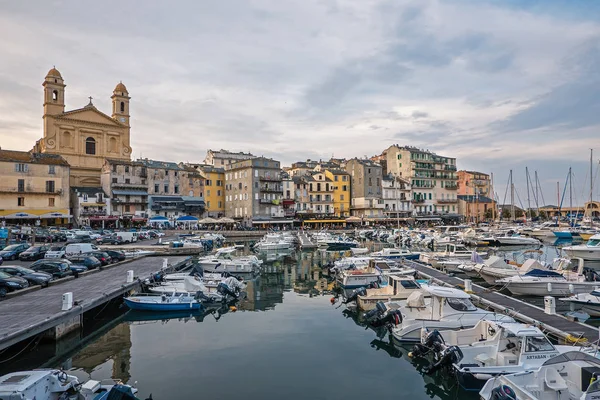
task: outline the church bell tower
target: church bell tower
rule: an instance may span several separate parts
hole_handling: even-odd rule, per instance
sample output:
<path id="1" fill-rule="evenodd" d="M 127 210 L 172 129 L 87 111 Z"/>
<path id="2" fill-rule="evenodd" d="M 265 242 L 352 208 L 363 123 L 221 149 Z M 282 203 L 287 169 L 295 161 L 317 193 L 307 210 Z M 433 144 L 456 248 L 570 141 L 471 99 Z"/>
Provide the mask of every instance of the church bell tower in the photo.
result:
<path id="1" fill-rule="evenodd" d="M 56 68 L 52 68 L 47 74 L 43 83 L 44 91 L 44 115 L 58 115 L 64 113 L 65 107 L 65 88 L 66 86 L 60 73 Z"/>
<path id="2" fill-rule="evenodd" d="M 129 104 L 130 98 L 127 90 L 124 84 L 121 81 L 115 88 L 111 97 L 112 101 L 112 118 L 125 125 L 129 126 L 130 121 L 129 108 Z"/>

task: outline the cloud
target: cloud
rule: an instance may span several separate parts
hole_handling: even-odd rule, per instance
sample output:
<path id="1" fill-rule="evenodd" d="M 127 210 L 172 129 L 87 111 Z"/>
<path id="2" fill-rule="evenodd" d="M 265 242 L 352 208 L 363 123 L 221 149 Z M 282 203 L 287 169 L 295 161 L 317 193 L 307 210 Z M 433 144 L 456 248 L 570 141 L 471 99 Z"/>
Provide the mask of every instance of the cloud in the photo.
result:
<path id="1" fill-rule="evenodd" d="M 202 160 L 207 148 L 227 148 L 271 155 L 288 164 L 302 158 L 350 157 L 378 153 L 393 143 L 421 146 L 458 159 L 458 166 L 503 174 L 515 165 L 538 168 L 551 192 L 549 181 L 564 180 L 565 164 L 583 158 L 589 147 L 599 148 L 600 89 L 598 40 L 600 36 L 599 7 L 568 4 L 537 7 L 521 2 L 446 0 L 392 0 L 325 2 L 320 0 L 200 2 L 182 0 L 176 9 L 156 0 L 144 1 L 144 6 L 112 0 L 90 3 L 38 2 L 4 2 L 0 7 L 0 33 L 3 37 L 0 79 L 0 146 L 28 150 L 41 135 L 41 83 L 47 70 L 55 64 L 65 77 L 67 109 L 82 107 L 91 94 L 99 110 L 110 111 L 110 94 L 121 79 L 131 92 L 133 155 L 168 160 Z"/>

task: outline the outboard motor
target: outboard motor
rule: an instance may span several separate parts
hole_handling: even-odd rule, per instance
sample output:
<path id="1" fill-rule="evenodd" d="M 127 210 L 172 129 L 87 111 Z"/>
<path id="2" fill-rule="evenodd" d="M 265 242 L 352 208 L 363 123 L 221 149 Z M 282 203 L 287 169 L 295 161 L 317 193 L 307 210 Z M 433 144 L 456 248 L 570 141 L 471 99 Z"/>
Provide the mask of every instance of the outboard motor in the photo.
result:
<path id="1" fill-rule="evenodd" d="M 419 343 L 414 345 L 412 352 L 408 354 L 411 357 L 420 357 L 432 351 L 436 354 L 439 354 L 442 350 L 445 342 L 442 336 L 437 329 L 427 334 L 425 338 L 424 343 Z"/>
<path id="2" fill-rule="evenodd" d="M 204 294 L 205 293 L 201 291 L 197 291 L 195 295 L 195 299 L 202 302 L 203 303 L 214 303 L 216 299 L 214 298 L 216 297 L 211 297 Z"/>
<path id="3" fill-rule="evenodd" d="M 366 295 L 366 289 L 363 287 L 356 289 L 347 297 L 343 303 L 343 304 L 347 304 L 353 302 L 357 300 L 358 296 L 362 296 Z"/>
<path id="4" fill-rule="evenodd" d="M 390 310 L 388 311 L 386 306 L 382 302 L 378 302 L 375 309 L 370 311 L 369 313 L 365 314 L 366 321 L 373 327 L 379 327 L 386 326 L 390 327 L 393 325 L 399 325 L 402 321 L 402 315 L 400 310 Z"/>
<path id="5" fill-rule="evenodd" d="M 512 388 L 506 385 L 501 385 L 501 386 L 494 388 L 491 392 L 490 400 L 517 400 L 517 398 L 516 394 Z"/>
<path id="6" fill-rule="evenodd" d="M 225 296 L 230 296 L 236 299 L 238 298 L 238 294 L 234 291 L 226 284 L 224 282 L 220 282 L 217 287 L 217 292 L 222 295 Z"/>
<path id="7" fill-rule="evenodd" d="M 387 308 L 383 302 L 377 302 L 375 308 L 367 312 L 364 316 L 366 320 L 370 323 L 372 319 L 379 317 L 384 314 L 387 310 Z"/>
<path id="8" fill-rule="evenodd" d="M 431 375 L 443 367 L 447 367 L 459 362 L 463 359 L 463 354 L 461 350 L 458 346 L 449 346 L 443 353 L 440 358 L 440 360 L 424 370 L 425 374 Z"/>

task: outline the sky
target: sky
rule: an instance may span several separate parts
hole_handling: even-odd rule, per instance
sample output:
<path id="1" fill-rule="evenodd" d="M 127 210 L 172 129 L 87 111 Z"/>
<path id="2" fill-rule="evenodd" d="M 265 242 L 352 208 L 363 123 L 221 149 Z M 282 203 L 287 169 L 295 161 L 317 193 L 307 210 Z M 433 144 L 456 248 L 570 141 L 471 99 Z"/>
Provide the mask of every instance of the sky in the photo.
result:
<path id="1" fill-rule="evenodd" d="M 595 148 L 593 171 L 597 175 L 600 153 L 600 2 L 585 0 L 558 1 L 548 0 L 414 0 L 298 0 L 156 1 L 130 2 L 118 1 L 0 0 L 0 146 L 5 149 L 29 150 L 42 135 L 42 82 L 47 71 L 55 65 L 66 81 L 66 110 L 86 106 L 91 95 L 97 108 L 110 114 L 110 96 L 119 80 L 129 89 L 133 156 L 169 161 L 202 162 L 207 149 L 228 149 L 272 157 L 287 165 L 299 160 L 373 156 L 393 144 L 418 146 L 457 159 L 458 168 L 494 174 L 495 189 L 502 204 L 510 169 L 520 200 L 526 204 L 525 167 L 537 172 L 546 204 L 557 204 L 557 181 L 562 192 L 570 166 L 573 171 L 573 195 L 577 204 L 589 197 L 589 148 Z M 594 197 L 600 199 L 600 179 L 595 180 Z"/>

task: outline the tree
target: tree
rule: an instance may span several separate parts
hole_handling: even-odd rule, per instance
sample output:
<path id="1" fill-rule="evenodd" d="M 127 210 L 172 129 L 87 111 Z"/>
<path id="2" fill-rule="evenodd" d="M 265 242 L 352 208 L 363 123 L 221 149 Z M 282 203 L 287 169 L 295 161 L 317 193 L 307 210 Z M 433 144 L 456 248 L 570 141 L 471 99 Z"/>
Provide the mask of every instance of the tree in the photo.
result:
<path id="1" fill-rule="evenodd" d="M 488 208 L 485 213 L 485 218 L 490 220 L 494 218 L 494 213 L 493 208 Z"/>

